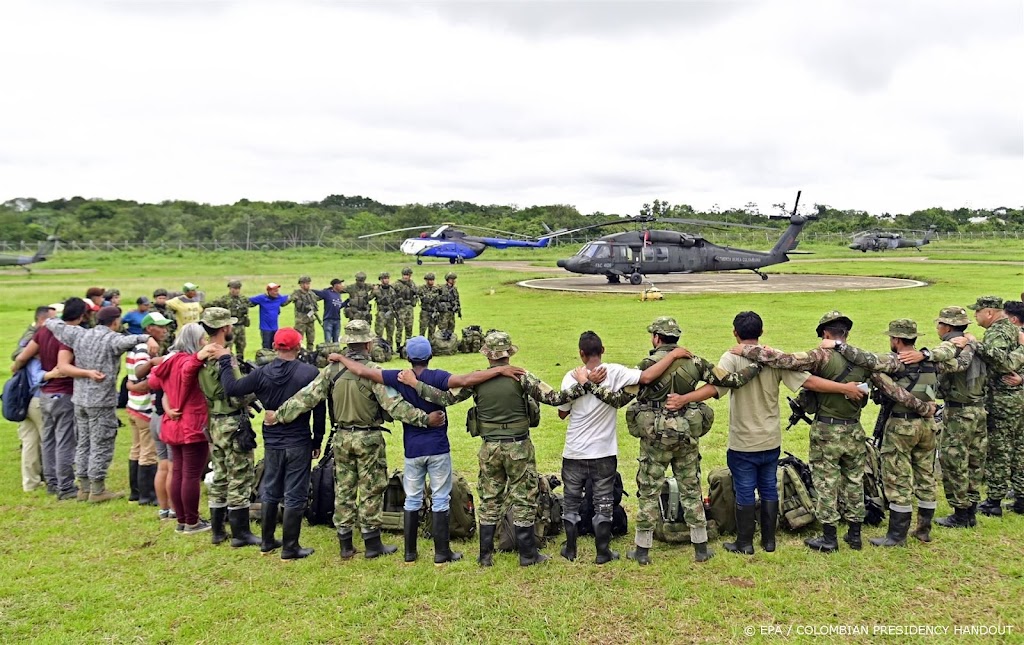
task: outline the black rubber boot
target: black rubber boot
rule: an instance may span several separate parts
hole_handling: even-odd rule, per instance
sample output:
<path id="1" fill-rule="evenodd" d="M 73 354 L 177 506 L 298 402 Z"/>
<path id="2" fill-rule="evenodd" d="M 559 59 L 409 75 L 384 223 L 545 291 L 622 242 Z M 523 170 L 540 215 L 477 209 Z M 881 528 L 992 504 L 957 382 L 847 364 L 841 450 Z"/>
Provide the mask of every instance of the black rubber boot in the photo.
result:
<path id="1" fill-rule="evenodd" d="M 306 558 L 314 553 L 314 549 L 302 547 L 299 542 L 303 517 L 303 509 L 285 507 L 282 524 L 283 542 L 281 553 L 281 560 L 292 560 Z"/>
<path id="2" fill-rule="evenodd" d="M 408 563 L 414 562 L 418 559 L 417 546 L 417 534 L 419 526 L 419 510 L 415 511 L 404 511 L 403 525 L 404 541 L 404 561 Z"/>
<path id="3" fill-rule="evenodd" d="M 969 507 L 967 508 L 954 508 L 952 514 L 941 518 L 935 521 L 936 525 L 946 528 L 970 528 L 970 524 Z"/>
<path id="4" fill-rule="evenodd" d="M 575 561 L 577 556 L 577 524 L 569 520 L 563 520 L 563 524 L 566 537 L 566 542 L 562 547 L 560 552 L 561 556 L 570 561 Z"/>
<path id="5" fill-rule="evenodd" d="M 854 550 L 861 550 L 863 545 L 861 532 L 862 524 L 854 522 L 849 522 L 847 532 L 842 539 Z"/>
<path id="6" fill-rule="evenodd" d="M 227 540 L 228 536 L 225 530 L 225 524 L 227 516 L 227 508 L 223 507 L 216 508 L 210 507 L 211 540 L 212 544 L 217 545 Z"/>
<path id="7" fill-rule="evenodd" d="M 249 507 L 238 509 L 228 509 L 228 515 L 232 537 L 231 542 L 231 546 L 236 548 L 248 546 L 255 546 L 261 544 L 261 539 L 251 532 L 250 526 Z"/>
<path id="8" fill-rule="evenodd" d="M 779 513 L 779 500 L 767 501 L 762 500 L 760 512 L 761 526 L 761 545 L 765 552 L 774 552 L 776 548 L 776 531 Z"/>
<path id="9" fill-rule="evenodd" d="M 813 550 L 825 553 L 832 553 L 839 550 L 836 526 L 833 524 L 823 524 L 823 535 L 818 537 L 806 539 L 805 544 Z"/>
<path id="10" fill-rule="evenodd" d="M 637 546 L 634 550 L 627 551 L 627 559 L 634 560 L 640 565 L 648 565 L 651 561 L 649 555 L 649 548 Z"/>
<path id="11" fill-rule="evenodd" d="M 889 547 L 898 546 L 905 546 L 907 536 L 911 522 L 912 512 L 899 512 L 890 510 L 890 518 L 888 531 L 885 536 L 878 538 L 873 538 L 869 540 L 873 545 Z"/>
<path id="12" fill-rule="evenodd" d="M 1000 499 L 988 498 L 978 506 L 978 510 L 984 515 L 992 517 L 1000 517 L 1004 514 L 1001 506 L 1002 500 Z"/>
<path id="13" fill-rule="evenodd" d="M 1012 511 L 1018 514 L 1024 514 L 1024 496 L 1019 496 L 1014 498 L 1014 503 L 1012 507 Z"/>
<path id="14" fill-rule="evenodd" d="M 618 552 L 611 550 L 610 546 L 611 538 L 611 527 L 613 523 L 609 520 L 594 523 L 595 538 L 595 542 L 597 553 L 595 562 L 599 565 L 615 560 L 618 560 L 620 556 Z"/>
<path id="15" fill-rule="evenodd" d="M 973 528 L 973 527 L 977 526 L 977 516 L 978 502 L 972 502 L 971 506 L 967 509 L 968 513 L 969 522 L 969 526 Z"/>
<path id="16" fill-rule="evenodd" d="M 496 525 L 480 524 L 479 543 L 480 544 L 478 562 L 480 566 L 489 567 L 493 565 L 494 540 Z"/>
<path id="17" fill-rule="evenodd" d="M 913 535 L 918 540 L 925 543 L 930 542 L 930 532 L 935 511 L 935 508 L 918 508 L 918 523 Z"/>
<path id="18" fill-rule="evenodd" d="M 435 566 L 449 562 L 454 562 L 462 559 L 462 553 L 450 550 L 450 516 L 449 511 L 432 512 L 432 535 L 434 543 L 434 560 Z"/>
<path id="19" fill-rule="evenodd" d="M 267 504 L 265 503 L 261 505 L 261 532 L 262 538 L 260 548 L 261 554 L 269 554 L 282 547 L 282 542 L 274 538 L 277 524 L 278 504 Z"/>
<path id="20" fill-rule="evenodd" d="M 139 506 L 157 506 L 158 502 L 155 489 L 155 478 L 158 468 L 156 464 L 151 465 L 139 465 L 138 472 Z"/>
<path id="21" fill-rule="evenodd" d="M 713 551 L 709 549 L 707 542 L 693 544 L 695 551 L 695 561 L 699 563 L 709 561 L 714 555 Z"/>
<path id="22" fill-rule="evenodd" d="M 755 506 L 751 505 L 736 505 L 737 539 L 733 542 L 727 542 L 722 545 L 726 551 L 748 555 L 754 555 L 753 539 L 755 527 Z"/>
<path id="23" fill-rule="evenodd" d="M 140 497 L 138 482 L 138 478 L 139 462 L 136 460 L 129 460 L 129 485 L 130 491 L 128 499 L 129 502 L 137 502 Z"/>
<path id="24" fill-rule="evenodd" d="M 381 533 L 379 528 L 369 532 L 363 532 L 362 535 L 365 547 L 364 557 L 367 559 L 373 559 L 381 556 L 393 554 L 398 550 L 397 546 L 383 544 L 381 538 Z"/>
<path id="25" fill-rule="evenodd" d="M 529 566 L 542 563 L 548 560 L 549 556 L 540 553 L 538 550 L 534 525 L 527 526 L 515 526 L 516 539 L 519 553 L 519 563 L 521 567 Z"/>
<path id="26" fill-rule="evenodd" d="M 346 560 L 353 558 L 357 552 L 353 544 L 353 531 L 348 531 L 344 533 L 337 533 L 338 537 L 341 559 Z"/>

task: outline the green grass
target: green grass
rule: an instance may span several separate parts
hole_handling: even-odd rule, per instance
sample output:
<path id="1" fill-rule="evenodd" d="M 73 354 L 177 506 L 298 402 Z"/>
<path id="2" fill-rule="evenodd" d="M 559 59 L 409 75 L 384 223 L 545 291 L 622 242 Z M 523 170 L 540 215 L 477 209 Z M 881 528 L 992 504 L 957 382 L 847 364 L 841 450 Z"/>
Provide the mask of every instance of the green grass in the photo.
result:
<path id="1" fill-rule="evenodd" d="M 1024 516 L 982 520 L 977 531 L 934 530 L 932 544 L 819 555 L 802 546 L 803 535 L 782 534 L 777 553 L 744 558 L 724 553 L 717 541 L 712 562 L 696 566 L 689 548 L 655 545 L 653 566 L 640 569 L 627 560 L 596 568 L 592 541 L 582 540 L 580 561 L 572 565 L 557 557 L 544 566 L 520 569 L 513 555 L 498 555 L 492 570 L 475 566 L 476 543 L 459 544 L 468 560 L 439 569 L 430 564 L 431 545 L 420 542 L 421 562 L 407 567 L 398 557 L 340 562 L 332 529 L 304 527 L 303 543 L 318 550 L 310 559 L 293 563 L 174 534 L 171 523 L 157 523 L 154 512 L 119 501 L 97 507 L 21 492 L 15 424 L 0 421 L 0 531 L 0 641 L 81 642 L 297 642 L 747 642 L 743 627 L 765 625 L 943 625 L 1002 624 L 1024 629 L 1021 595 L 1024 588 Z M 794 351 L 815 345 L 814 327 L 823 311 L 839 308 L 855 320 L 852 342 L 876 351 L 886 350 L 885 323 L 896 317 L 914 317 L 926 332 L 925 345 L 936 341 L 932 321 L 942 305 L 967 304 L 987 292 L 1015 298 L 1024 288 L 1024 264 L 942 264 L 903 261 L 912 251 L 870 262 L 830 262 L 863 255 L 827 246 L 813 260 L 773 268 L 777 271 L 913 277 L 928 282 L 925 288 L 875 292 L 715 295 L 669 295 L 664 302 L 642 303 L 627 295 L 566 294 L 519 289 L 514 282 L 545 273 L 501 271 L 471 263 L 458 268 L 466 323 L 506 329 L 521 350 L 514 360 L 554 385 L 577 360 L 575 345 L 580 332 L 592 328 L 604 338 L 607 360 L 634 365 L 649 350 L 646 324 L 657 315 L 676 315 L 684 331 L 683 344 L 713 361 L 732 344 L 731 319 L 738 310 L 755 309 L 766 319 L 765 343 Z M 362 270 L 395 272 L 406 263 L 397 255 L 336 256 L 326 252 L 203 255 L 177 251 L 156 257 L 133 253 L 61 253 L 40 269 L 85 268 L 94 273 L 34 274 L 0 271 L 0 347 L 10 347 L 31 318 L 31 309 L 98 285 L 121 288 L 126 303 L 158 286 L 173 288 L 190 279 L 210 294 L 219 294 L 227 278 L 241 278 L 250 294 L 271 278 L 291 288 L 300 273 L 310 273 L 318 284 Z M 550 408 L 533 434 L 540 471 L 559 472 L 564 426 Z M 467 403 L 450 410 L 455 467 L 475 483 L 477 442 L 460 429 Z M 719 419 L 702 444 L 704 473 L 724 463 L 728 415 L 726 402 L 714 402 Z M 949 252 L 950 259 L 1018 260 L 1021 248 L 975 243 Z M 638 447 L 620 422 L 620 471 L 632 496 Z M 516 254 L 488 253 L 487 260 L 523 259 L 546 265 L 568 252 L 563 248 Z M 121 433 L 110 480 L 113 488 L 126 488 L 127 432 Z M 460 373 L 484 365 L 479 355 L 437 358 L 436 366 Z M 786 433 L 783 448 L 807 458 L 807 426 Z M 389 466 L 401 467 L 401 432 L 389 436 Z M 446 271 L 447 264 L 416 267 L 417 282 L 426 270 Z M 634 496 L 625 499 L 632 529 L 636 509 Z M 622 537 L 613 546 L 625 552 L 631 540 Z M 876 412 L 870 406 L 864 424 L 870 427 Z M 922 254 L 938 259 L 939 244 Z M 865 539 L 885 532 L 868 527 Z M 557 544 L 544 549 L 556 556 Z"/>

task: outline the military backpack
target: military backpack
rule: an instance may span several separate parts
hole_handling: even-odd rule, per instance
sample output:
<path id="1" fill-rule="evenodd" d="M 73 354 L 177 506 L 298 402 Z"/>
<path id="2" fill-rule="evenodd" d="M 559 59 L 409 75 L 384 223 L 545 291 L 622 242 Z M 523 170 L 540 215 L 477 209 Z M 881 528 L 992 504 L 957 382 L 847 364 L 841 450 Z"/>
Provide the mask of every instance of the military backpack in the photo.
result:
<path id="1" fill-rule="evenodd" d="M 383 507 L 381 529 L 386 531 L 399 532 L 404 531 L 404 509 L 405 495 L 403 483 L 403 470 L 394 470 L 388 480 L 386 488 L 383 494 Z M 421 516 L 424 511 L 421 506 L 420 512 Z"/>
<path id="2" fill-rule="evenodd" d="M 483 334 L 480 326 L 476 325 L 470 325 L 462 330 L 462 339 L 460 345 L 460 351 L 463 353 L 476 353 L 480 351 L 483 345 Z"/>
<path id="3" fill-rule="evenodd" d="M 863 479 L 865 514 L 864 523 L 873 526 L 880 526 L 885 517 L 885 510 L 888 505 L 883 483 L 881 454 L 873 439 L 869 437 L 865 439 L 866 449 L 865 469 Z M 838 499 L 838 511 L 843 515 L 845 508 L 845 497 L 841 495 Z"/>
<path id="4" fill-rule="evenodd" d="M 263 366 L 268 364 L 277 358 L 277 354 L 274 349 L 261 348 L 256 351 L 255 358 L 255 362 L 257 366 Z"/>
<path id="5" fill-rule="evenodd" d="M 309 499 L 305 513 L 306 518 L 310 525 L 319 525 L 334 526 L 333 517 L 335 506 L 335 458 L 333 454 L 333 439 L 334 435 L 333 430 L 328 439 L 326 448 L 318 463 L 312 470 L 310 477 Z"/>
<path id="6" fill-rule="evenodd" d="M 659 498 L 660 513 L 656 522 L 653 536 L 655 540 L 667 543 L 691 543 L 690 528 L 685 521 L 678 482 L 673 476 L 665 480 Z M 708 519 L 706 528 L 709 540 L 719 537 L 718 524 L 712 519 Z"/>
<path id="7" fill-rule="evenodd" d="M 711 471 L 708 476 L 709 493 L 705 506 L 705 513 L 708 519 L 716 522 L 720 534 L 734 534 L 736 530 L 736 501 L 732 475 L 728 467 L 720 467 Z"/>
<path id="8" fill-rule="evenodd" d="M 452 480 L 452 487 L 449 506 L 449 537 L 455 539 L 467 539 L 472 537 L 476 530 L 476 523 L 474 499 L 469 483 L 462 475 L 453 470 L 451 474 Z M 430 511 L 432 505 L 430 485 L 428 481 L 424 493 L 424 508 Z M 431 538 L 432 523 L 423 521 L 421 525 L 421 536 L 427 539 Z"/>
<path id="9" fill-rule="evenodd" d="M 372 361 L 376 363 L 382 363 L 389 362 L 392 358 L 394 353 L 390 343 L 389 343 L 384 339 L 377 336 L 371 346 L 370 356 Z"/>
<path id="10" fill-rule="evenodd" d="M 555 474 L 538 476 L 539 493 L 537 499 L 537 511 L 534 523 L 534 527 L 538 546 L 542 546 L 547 539 L 558 535 L 563 529 L 562 515 L 563 505 L 563 495 L 554 493 L 554 489 L 561 485 L 560 479 Z M 518 548 L 515 533 L 515 527 L 513 517 L 513 510 L 510 504 L 504 513 L 497 530 L 497 549 L 501 551 L 514 551 Z"/>
<path id="11" fill-rule="evenodd" d="M 791 531 L 798 531 L 815 522 L 815 501 L 817 496 L 812 481 L 810 468 L 802 461 L 790 453 L 786 452 L 787 456 L 779 460 L 777 468 L 777 484 L 780 520 L 781 526 Z"/>
<path id="12" fill-rule="evenodd" d="M 438 329 L 430 339 L 430 343 L 432 348 L 432 352 L 435 356 L 454 355 L 459 352 L 459 339 L 449 330 Z"/>

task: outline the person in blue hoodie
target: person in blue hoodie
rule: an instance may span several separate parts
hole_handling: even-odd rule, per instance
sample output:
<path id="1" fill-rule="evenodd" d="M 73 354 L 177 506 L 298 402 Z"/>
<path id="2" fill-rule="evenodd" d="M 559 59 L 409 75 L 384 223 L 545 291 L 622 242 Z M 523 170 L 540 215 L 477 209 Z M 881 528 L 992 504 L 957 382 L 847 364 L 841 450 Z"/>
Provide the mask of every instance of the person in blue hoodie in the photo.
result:
<path id="1" fill-rule="evenodd" d="M 300 530 L 308 495 L 312 459 L 319 457 L 325 429 L 325 405 L 321 402 L 310 412 L 304 413 L 291 422 L 263 426 L 264 454 L 264 471 L 261 500 L 262 553 L 268 553 L 281 546 L 282 560 L 305 558 L 313 553 L 313 548 L 303 548 L 299 543 Z M 218 354 L 221 383 L 227 395 L 235 398 L 254 394 L 266 409 L 274 410 L 317 377 L 319 370 L 297 359 L 303 337 L 292 327 L 277 329 L 273 337 L 273 346 L 278 358 L 239 379 L 235 378 L 230 350 L 226 348 Z M 282 542 L 277 542 L 274 537 L 277 521 L 277 509 L 283 498 L 284 505 Z M 312 438 L 309 430 L 312 416 Z"/>

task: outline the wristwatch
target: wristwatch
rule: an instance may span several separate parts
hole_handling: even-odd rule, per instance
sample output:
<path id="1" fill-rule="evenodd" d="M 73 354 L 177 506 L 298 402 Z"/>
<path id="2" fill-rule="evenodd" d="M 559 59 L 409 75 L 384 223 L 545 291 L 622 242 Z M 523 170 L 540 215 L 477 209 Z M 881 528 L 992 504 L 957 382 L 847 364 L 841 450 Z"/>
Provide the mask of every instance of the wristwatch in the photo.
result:
<path id="1" fill-rule="evenodd" d="M 841 353 L 844 348 L 845 348 L 846 344 L 844 341 L 836 341 L 834 347 L 836 351 Z"/>
<path id="2" fill-rule="evenodd" d="M 927 348 L 923 348 L 919 351 L 922 355 L 924 361 L 930 361 L 931 359 L 931 352 Z"/>

